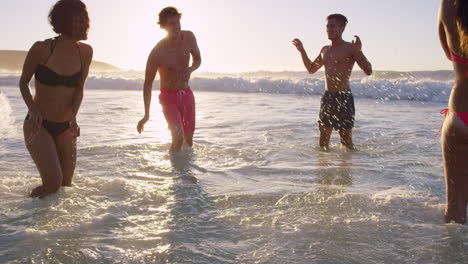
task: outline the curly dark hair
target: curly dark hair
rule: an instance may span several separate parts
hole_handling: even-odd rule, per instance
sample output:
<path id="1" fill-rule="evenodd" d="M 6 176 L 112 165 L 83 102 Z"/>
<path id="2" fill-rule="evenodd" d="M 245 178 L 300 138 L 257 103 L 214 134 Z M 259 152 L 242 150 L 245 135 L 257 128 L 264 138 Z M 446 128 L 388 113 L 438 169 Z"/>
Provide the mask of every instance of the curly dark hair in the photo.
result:
<path id="1" fill-rule="evenodd" d="M 339 22 L 343 24 L 343 26 L 346 26 L 348 22 L 347 18 L 343 15 L 341 14 L 332 14 L 328 16 L 327 16 L 326 20 L 335 19 Z"/>
<path id="2" fill-rule="evenodd" d="M 61 34 L 72 35 L 73 27 L 72 29 L 73 21 L 74 17 L 78 16 L 82 16 L 85 20 L 86 26 L 86 31 L 88 30 L 90 25 L 90 21 L 86 5 L 82 1 L 78 0 L 59 0 L 51 9 L 48 16 L 49 21 L 53 28 L 56 33 Z"/>
<path id="3" fill-rule="evenodd" d="M 468 34 L 468 4 L 466 1 L 462 0 L 458 0 L 457 3 L 457 9 L 458 19 L 462 27 L 465 34 Z"/>
<path id="4" fill-rule="evenodd" d="M 173 16 L 177 16 L 180 19 L 182 15 L 183 14 L 179 12 L 177 8 L 170 6 L 171 7 L 167 7 L 161 10 L 159 14 L 159 19 L 158 24 L 159 24 L 161 28 L 163 28 L 167 22 L 168 18 Z"/>

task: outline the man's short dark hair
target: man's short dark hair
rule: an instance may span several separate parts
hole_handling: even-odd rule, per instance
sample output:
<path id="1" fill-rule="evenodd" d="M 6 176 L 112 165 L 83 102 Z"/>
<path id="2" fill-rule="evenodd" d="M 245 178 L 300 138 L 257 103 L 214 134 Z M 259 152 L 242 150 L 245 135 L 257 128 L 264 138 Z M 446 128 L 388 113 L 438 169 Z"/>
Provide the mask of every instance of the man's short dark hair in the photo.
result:
<path id="1" fill-rule="evenodd" d="M 340 14 L 333 14 L 329 15 L 326 19 L 327 21 L 331 19 L 334 19 L 341 23 L 342 23 L 343 26 L 346 26 L 348 22 L 347 18 L 344 15 Z"/>
<path id="2" fill-rule="evenodd" d="M 158 23 L 162 29 L 165 26 L 169 17 L 176 16 L 180 19 L 182 15 L 177 9 L 177 8 L 171 6 L 169 7 L 163 8 L 159 14 L 159 19 Z"/>
<path id="3" fill-rule="evenodd" d="M 83 16 L 85 20 L 87 26 L 86 30 L 90 29 L 89 28 L 90 20 L 88 14 L 86 6 L 82 1 L 78 0 L 60 0 L 52 7 L 49 13 L 48 17 L 49 21 L 52 26 L 54 31 L 59 34 L 72 35 L 73 28 L 73 21 L 74 17 L 79 16 Z"/>

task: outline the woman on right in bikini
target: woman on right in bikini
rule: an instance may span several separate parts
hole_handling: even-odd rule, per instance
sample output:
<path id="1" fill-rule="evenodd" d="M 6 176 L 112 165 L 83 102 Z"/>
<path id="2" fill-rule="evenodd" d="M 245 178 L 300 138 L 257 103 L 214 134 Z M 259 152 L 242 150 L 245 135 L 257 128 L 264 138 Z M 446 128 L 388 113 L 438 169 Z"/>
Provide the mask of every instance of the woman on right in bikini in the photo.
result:
<path id="1" fill-rule="evenodd" d="M 466 217 L 468 197 L 468 1 L 462 0 L 442 0 L 439 15 L 439 34 L 441 45 L 448 59 L 452 61 L 456 78 L 450 97 L 447 110 L 441 111 L 447 115 L 443 125 L 442 136 L 442 146 L 446 186 L 446 198 L 445 221 L 448 223 L 454 221 L 461 224 L 466 223 Z"/>

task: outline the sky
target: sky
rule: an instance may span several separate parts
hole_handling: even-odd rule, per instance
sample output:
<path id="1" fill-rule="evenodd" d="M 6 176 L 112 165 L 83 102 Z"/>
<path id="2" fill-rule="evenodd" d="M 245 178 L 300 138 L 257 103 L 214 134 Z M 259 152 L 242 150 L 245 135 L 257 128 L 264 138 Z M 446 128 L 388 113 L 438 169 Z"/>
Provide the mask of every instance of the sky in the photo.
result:
<path id="1" fill-rule="evenodd" d="M 87 5 L 91 20 L 91 27 L 87 43 L 93 46 L 95 60 L 110 63 L 126 70 L 144 70 L 149 52 L 159 40 L 166 36 L 166 32 L 157 26 L 157 16 L 160 10 L 167 6 L 176 6 L 183 14 L 181 22 L 183 30 L 189 30 L 195 33 L 202 56 L 202 65 L 199 70 L 205 72 L 243 72 L 264 70 L 275 71 L 303 71 L 304 69 L 299 53 L 290 42 L 296 37 L 301 39 L 311 59 L 316 57 L 323 46 L 329 44 L 325 30 L 326 16 L 332 13 L 341 13 L 348 17 L 349 23 L 343 35 L 344 40 L 351 41 L 354 35 L 359 35 L 363 43 L 363 51 L 373 65 L 374 70 L 414 71 L 419 70 L 442 70 L 451 68 L 451 63 L 446 59 L 440 46 L 437 34 L 437 17 L 440 0 L 278 0 L 180 0 L 176 1 L 160 0 L 82 0 Z M 50 8 L 57 1 L 51 0 L 2 0 L 0 14 L 0 31 L 3 37 L 0 43 L 0 50 L 28 50 L 35 41 L 47 39 L 56 35 L 46 19 Z"/>

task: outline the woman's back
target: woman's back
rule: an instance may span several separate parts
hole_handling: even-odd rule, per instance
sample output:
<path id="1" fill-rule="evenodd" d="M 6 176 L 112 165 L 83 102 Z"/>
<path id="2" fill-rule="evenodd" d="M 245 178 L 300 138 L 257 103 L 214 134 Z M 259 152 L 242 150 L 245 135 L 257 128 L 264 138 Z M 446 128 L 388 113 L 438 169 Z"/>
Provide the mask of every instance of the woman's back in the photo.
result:
<path id="1" fill-rule="evenodd" d="M 468 112 L 468 4 L 463 0 L 443 0 L 441 7 L 439 18 L 439 33 L 442 46 L 447 56 L 453 63 L 454 70 L 456 74 L 456 78 L 449 102 L 449 109 L 458 112 Z"/>

